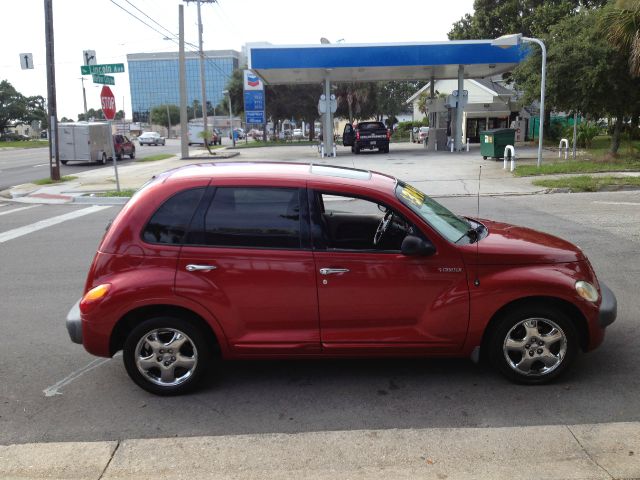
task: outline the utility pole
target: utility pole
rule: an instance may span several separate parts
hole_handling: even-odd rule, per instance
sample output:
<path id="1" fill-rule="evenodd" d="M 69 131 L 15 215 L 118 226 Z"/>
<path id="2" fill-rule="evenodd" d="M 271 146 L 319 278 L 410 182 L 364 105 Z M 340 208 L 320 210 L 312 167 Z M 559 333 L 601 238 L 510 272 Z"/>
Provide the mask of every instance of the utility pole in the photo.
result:
<path id="1" fill-rule="evenodd" d="M 47 85 L 47 99 L 49 122 L 49 141 L 50 175 L 52 180 L 56 181 L 60 180 L 60 170 L 57 123 L 57 112 L 55 74 L 54 47 L 53 15 L 52 10 L 52 0 L 44 0 L 46 57 Z"/>
<path id="2" fill-rule="evenodd" d="M 197 1 L 198 30 L 199 34 L 199 48 L 200 66 L 201 88 L 202 109 L 203 115 L 203 123 L 204 131 L 208 133 L 208 127 L 206 93 L 206 85 L 204 61 L 203 40 L 202 36 L 203 34 L 203 29 L 201 15 L 201 3 L 216 3 L 218 0 L 184 0 L 188 2 L 191 1 Z M 205 132 L 205 137 L 204 141 L 206 146 L 207 140 Z"/>
<path id="3" fill-rule="evenodd" d="M 188 126 L 186 80 L 185 50 L 184 37 L 184 9 L 183 5 L 179 5 L 179 76 L 180 98 L 180 125 L 181 147 L 181 158 L 185 159 L 189 156 L 188 145 Z"/>
<path id="4" fill-rule="evenodd" d="M 80 77 L 80 79 L 82 83 L 83 97 L 84 109 L 85 121 L 87 121 L 87 109 L 86 92 L 84 84 L 84 77 Z"/>

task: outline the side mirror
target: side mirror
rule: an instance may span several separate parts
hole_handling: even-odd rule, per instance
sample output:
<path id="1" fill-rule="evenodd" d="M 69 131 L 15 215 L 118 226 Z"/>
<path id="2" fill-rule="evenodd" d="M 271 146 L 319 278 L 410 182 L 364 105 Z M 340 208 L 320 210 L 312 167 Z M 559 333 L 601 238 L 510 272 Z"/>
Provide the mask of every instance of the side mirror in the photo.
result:
<path id="1" fill-rule="evenodd" d="M 418 237 L 413 235 L 407 235 L 404 239 L 401 246 L 401 254 L 408 256 L 429 256 L 433 255 L 436 251 L 435 246 L 429 241 Z"/>

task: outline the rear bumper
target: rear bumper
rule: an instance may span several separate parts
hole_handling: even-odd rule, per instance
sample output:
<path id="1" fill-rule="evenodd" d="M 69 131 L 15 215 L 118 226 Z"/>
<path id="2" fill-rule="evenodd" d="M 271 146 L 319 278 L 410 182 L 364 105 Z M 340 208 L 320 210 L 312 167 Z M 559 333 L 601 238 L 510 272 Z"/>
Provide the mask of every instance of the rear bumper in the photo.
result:
<path id="1" fill-rule="evenodd" d="M 599 311 L 599 323 L 600 327 L 605 328 L 614 322 L 617 316 L 617 300 L 614 294 L 604 283 L 600 282 L 600 286 L 602 299 Z"/>
<path id="2" fill-rule="evenodd" d="M 385 139 L 362 139 L 355 142 L 355 145 L 362 149 L 386 148 L 389 144 L 389 140 Z"/>
<path id="3" fill-rule="evenodd" d="M 66 319 L 66 327 L 70 337 L 71 341 L 78 344 L 82 344 L 82 325 L 79 306 L 80 300 L 78 300 L 73 306 L 68 313 Z"/>

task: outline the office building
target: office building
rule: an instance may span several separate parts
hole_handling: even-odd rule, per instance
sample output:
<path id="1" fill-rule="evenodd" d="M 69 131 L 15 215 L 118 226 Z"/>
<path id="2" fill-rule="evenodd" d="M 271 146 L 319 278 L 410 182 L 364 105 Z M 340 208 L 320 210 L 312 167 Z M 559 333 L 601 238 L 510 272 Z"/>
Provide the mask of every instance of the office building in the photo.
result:
<path id="1" fill-rule="evenodd" d="M 150 112 L 156 106 L 166 104 L 180 105 L 179 88 L 179 61 L 177 52 L 163 52 L 161 53 L 135 53 L 127 55 L 132 107 L 133 122 L 150 122 Z M 213 50 L 204 52 L 205 60 L 206 95 L 208 105 L 217 106 L 224 96 L 222 92 L 226 88 L 233 71 L 239 67 L 240 52 L 232 50 Z M 192 107 L 195 101 L 201 104 L 201 91 L 199 54 L 195 52 L 185 52 L 186 68 L 187 104 Z"/>

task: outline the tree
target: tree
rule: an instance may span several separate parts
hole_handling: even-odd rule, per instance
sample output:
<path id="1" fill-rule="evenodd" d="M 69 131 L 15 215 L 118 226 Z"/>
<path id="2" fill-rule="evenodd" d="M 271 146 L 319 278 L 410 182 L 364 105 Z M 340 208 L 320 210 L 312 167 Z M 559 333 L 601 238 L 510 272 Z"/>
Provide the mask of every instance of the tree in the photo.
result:
<path id="1" fill-rule="evenodd" d="M 607 37 L 610 42 L 615 46 L 625 51 L 628 56 L 629 69 L 630 73 L 633 77 L 640 77 L 640 2 L 637 0 L 617 0 L 612 7 L 606 10 L 602 19 L 602 23 L 603 31 L 608 32 Z M 631 117 L 630 132 L 633 139 L 640 137 L 640 132 L 638 128 L 640 121 L 640 105 L 637 105 Z"/>
<path id="2" fill-rule="evenodd" d="M 0 132 L 4 131 L 9 126 L 16 122 L 24 121 L 27 114 L 27 105 L 26 98 L 20 93 L 7 81 L 3 80 L 0 84 Z"/>
<path id="3" fill-rule="evenodd" d="M 422 82 L 414 81 L 389 81 L 387 82 L 380 82 L 377 84 L 376 107 L 376 115 L 380 121 L 384 115 L 391 118 L 396 116 L 409 108 L 405 103 L 407 98 L 420 88 Z"/>
<path id="4" fill-rule="evenodd" d="M 101 108 L 97 110 L 90 108 L 89 110 L 88 108 L 86 115 L 83 113 L 78 114 L 78 121 L 90 121 L 91 119 L 98 120 L 104 120 L 105 118 Z"/>
<path id="5" fill-rule="evenodd" d="M 346 83 L 341 83 L 337 85 L 336 96 L 338 105 L 337 106 L 336 116 L 349 119 L 349 123 L 353 123 L 357 119 L 364 119 L 369 118 L 375 114 L 375 99 L 377 92 L 374 83 L 368 82 L 350 82 Z"/>
<path id="6" fill-rule="evenodd" d="M 607 38 L 613 45 L 624 50 L 628 55 L 630 74 L 635 77 L 640 77 L 640 1 L 636 0 L 617 0 L 613 6 L 605 11 L 602 20 L 603 30 L 607 32 Z"/>
<path id="7" fill-rule="evenodd" d="M 560 110 L 577 112 L 597 118 L 603 115 L 613 115 L 616 120 L 611 142 L 610 153 L 616 154 L 620 144 L 620 137 L 625 115 L 631 115 L 640 100 L 640 80 L 632 78 L 627 67 L 627 58 L 624 53 L 612 46 L 602 34 L 601 22 L 606 9 L 585 10 L 573 16 L 567 17 L 551 28 L 548 43 L 547 97 L 550 105 Z M 531 95 L 539 87 L 540 63 L 539 56 L 527 60 L 515 72 L 516 83 Z"/>
<path id="8" fill-rule="evenodd" d="M 180 113 L 178 105 L 168 105 L 164 104 L 154 107 L 151 111 L 151 123 L 164 126 L 164 127 L 169 128 L 174 125 L 180 123 Z"/>
<path id="9" fill-rule="evenodd" d="M 608 0 L 474 0 L 474 15 L 467 14 L 454 24 L 448 35 L 450 40 L 479 39 L 493 39 L 506 34 L 521 33 L 525 36 L 538 37 L 548 33 L 550 27 L 554 25 L 567 16 L 573 15 L 587 8 L 604 6 Z"/>

